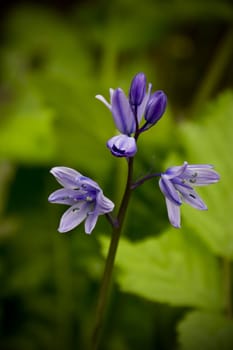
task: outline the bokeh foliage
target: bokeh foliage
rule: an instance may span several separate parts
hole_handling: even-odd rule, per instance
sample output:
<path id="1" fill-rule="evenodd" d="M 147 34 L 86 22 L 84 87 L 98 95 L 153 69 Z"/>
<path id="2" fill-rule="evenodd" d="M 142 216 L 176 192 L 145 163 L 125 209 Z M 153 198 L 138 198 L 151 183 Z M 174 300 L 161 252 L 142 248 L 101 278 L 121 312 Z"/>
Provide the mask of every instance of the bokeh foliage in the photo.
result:
<path id="1" fill-rule="evenodd" d="M 70 2 L 60 8 L 60 2 L 13 4 L 4 10 L 1 25 L 0 68 L 0 274 L 1 281 L 0 300 L 0 348 L 5 350 L 70 349 L 86 349 L 104 262 L 104 255 L 110 239 L 108 223 L 102 217 L 91 237 L 84 234 L 82 225 L 66 236 L 56 232 L 59 218 L 64 209 L 47 203 L 47 196 L 58 187 L 48 170 L 55 165 L 70 166 L 93 178 L 103 187 L 105 194 L 113 199 L 118 206 L 124 185 L 125 165 L 123 160 L 112 158 L 105 146 L 106 140 L 116 133 L 110 114 L 94 97 L 98 92 L 108 97 L 108 88 L 120 86 L 127 91 L 132 76 L 139 71 L 144 71 L 155 89 L 165 89 L 169 99 L 168 111 L 158 125 L 141 137 L 136 161 L 135 178 L 151 171 L 159 171 L 187 160 L 191 163 L 214 163 L 221 176 L 220 184 L 199 190 L 208 205 L 208 212 L 200 212 L 186 206 L 182 207 L 183 228 L 179 231 L 169 228 L 164 200 L 155 180 L 146 183 L 134 192 L 117 258 L 114 289 L 101 349 L 121 350 L 132 349 L 197 349 L 232 348 L 231 282 L 232 278 L 230 267 L 233 255 L 232 202 L 231 180 L 233 169 L 231 160 L 233 116 L 232 68 L 232 41 L 227 39 L 232 32 L 233 8 L 230 1 L 159 0 L 131 1 L 116 0 L 111 2 L 106 1 Z"/>

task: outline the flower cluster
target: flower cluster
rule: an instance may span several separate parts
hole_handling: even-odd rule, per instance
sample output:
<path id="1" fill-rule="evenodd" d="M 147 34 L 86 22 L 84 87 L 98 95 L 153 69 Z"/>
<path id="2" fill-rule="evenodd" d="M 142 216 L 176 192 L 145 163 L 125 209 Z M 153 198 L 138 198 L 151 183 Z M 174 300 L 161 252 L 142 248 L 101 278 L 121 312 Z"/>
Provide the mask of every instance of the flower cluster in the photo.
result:
<path id="1" fill-rule="evenodd" d="M 111 112 L 116 126 L 120 133 L 119 135 L 113 137 L 107 142 L 107 146 L 113 155 L 119 157 L 133 157 L 137 151 L 136 141 L 140 133 L 148 129 L 152 126 L 157 123 L 164 113 L 167 105 L 167 97 L 163 91 L 157 91 L 152 94 L 151 92 L 152 86 L 150 82 L 148 85 L 148 89 L 146 93 L 146 76 L 142 73 L 138 73 L 132 81 L 129 91 L 129 97 L 127 98 L 124 92 L 121 88 L 114 89 L 110 89 L 110 103 L 101 95 L 96 95 L 96 98 L 103 102 Z M 140 127 L 143 117 L 144 115 L 144 124 Z"/>
<path id="2" fill-rule="evenodd" d="M 133 79 L 130 86 L 128 97 L 121 88 L 114 89 L 110 89 L 110 103 L 101 95 L 96 95 L 96 98 L 103 102 L 111 112 L 116 126 L 119 132 L 118 136 L 114 136 L 107 141 L 107 146 L 115 157 L 124 157 L 127 159 L 134 157 L 137 151 L 137 141 L 140 134 L 144 132 L 156 124 L 164 114 L 167 104 L 167 99 L 166 94 L 160 90 L 151 93 L 152 87 L 151 83 L 147 84 L 146 76 L 142 73 L 138 73 Z M 87 177 L 72 169 L 64 167 L 54 167 L 51 172 L 63 188 L 56 191 L 49 196 L 49 201 L 53 203 L 65 204 L 71 207 L 63 214 L 58 231 L 66 232 L 71 230 L 85 220 L 85 233 L 91 233 L 96 224 L 99 215 L 107 214 L 113 210 L 114 206 L 113 202 L 102 194 L 103 192 L 97 183 Z M 206 210 L 207 206 L 205 204 L 195 191 L 194 187 L 199 186 L 203 186 L 215 183 L 219 180 L 219 175 L 213 170 L 213 166 L 204 164 L 190 165 L 186 162 L 181 166 L 176 166 L 168 168 L 165 172 L 147 175 L 135 184 L 126 182 L 132 189 L 137 187 L 147 180 L 160 175 L 159 186 L 165 197 L 169 220 L 174 227 L 180 228 L 180 206 L 184 202 L 199 210 Z M 112 223 L 115 221 L 111 218 Z"/>

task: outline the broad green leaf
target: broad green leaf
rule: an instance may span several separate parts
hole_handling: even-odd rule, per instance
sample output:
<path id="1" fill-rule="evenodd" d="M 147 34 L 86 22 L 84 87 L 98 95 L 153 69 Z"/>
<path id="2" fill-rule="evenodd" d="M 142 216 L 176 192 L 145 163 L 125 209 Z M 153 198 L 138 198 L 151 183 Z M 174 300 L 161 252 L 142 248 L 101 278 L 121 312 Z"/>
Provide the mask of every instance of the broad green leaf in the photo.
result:
<path id="1" fill-rule="evenodd" d="M 213 164 L 220 175 L 221 179 L 219 183 L 208 187 L 197 189 L 198 193 L 203 197 L 209 209 L 207 213 L 199 211 L 187 206 L 182 206 L 182 212 L 186 223 L 193 228 L 198 235 L 206 242 L 213 252 L 219 255 L 233 258 L 233 223 L 232 219 L 233 203 L 233 192 L 231 188 L 233 175 L 233 163 L 232 159 L 233 145 L 233 139 L 232 135 L 233 125 L 233 93 L 229 92 L 222 95 L 203 112 L 202 119 L 198 120 L 198 124 L 194 122 L 186 123 L 181 126 L 181 134 L 187 155 L 186 160 L 192 163 L 208 163 Z"/>
<path id="2" fill-rule="evenodd" d="M 186 350 L 229 350 L 233 349 L 233 320 L 228 319 L 222 315 L 217 313 L 211 312 L 194 311 L 187 314 L 185 318 L 179 323 L 178 328 L 178 337 L 180 345 L 180 350 Z"/>
<path id="3" fill-rule="evenodd" d="M 156 238 L 152 238 L 136 243 L 132 243 L 122 238 L 117 257 L 117 265 L 119 269 L 118 281 L 123 291 L 130 292 L 149 299 L 149 300 L 167 303 L 174 305 L 185 306 L 196 306 L 211 309 L 219 309 L 223 307 L 222 297 L 220 272 L 217 260 L 195 236 L 173 229 L 171 229 Z M 102 241 L 103 249 L 107 246 L 106 238 Z"/>

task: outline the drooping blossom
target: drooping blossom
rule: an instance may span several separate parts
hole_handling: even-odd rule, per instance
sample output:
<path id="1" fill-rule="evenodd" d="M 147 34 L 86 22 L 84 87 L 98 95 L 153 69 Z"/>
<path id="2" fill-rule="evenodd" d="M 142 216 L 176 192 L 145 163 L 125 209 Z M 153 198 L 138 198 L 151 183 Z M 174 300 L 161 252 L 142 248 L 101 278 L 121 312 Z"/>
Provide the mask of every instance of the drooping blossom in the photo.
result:
<path id="1" fill-rule="evenodd" d="M 190 165 L 186 162 L 181 166 L 176 166 L 168 168 L 165 172 L 161 174 L 161 177 L 159 181 L 159 186 L 165 197 L 169 220 L 171 224 L 175 227 L 179 228 L 181 226 L 180 213 L 180 207 L 183 202 L 187 203 L 193 207 L 200 210 L 206 210 L 207 206 L 196 192 L 193 187 L 200 186 L 204 186 L 218 182 L 220 178 L 217 172 L 213 170 L 213 166 L 205 164 Z"/>
<path id="2" fill-rule="evenodd" d="M 136 142 L 134 137 L 130 137 L 126 135 L 123 134 L 115 136 L 108 140 L 107 145 L 107 146 L 110 150 L 112 154 L 118 157 L 133 157 L 135 154 Z"/>
<path id="3" fill-rule="evenodd" d="M 95 226 L 99 215 L 103 215 L 112 211 L 114 207 L 114 203 L 106 197 L 104 195 L 102 190 L 96 182 L 89 178 L 84 176 L 75 170 L 67 167 L 53 167 L 50 172 L 63 187 L 63 188 L 57 190 L 48 197 L 49 202 L 68 205 L 70 207 L 62 216 L 58 230 L 60 232 L 66 232 L 73 229 L 85 220 L 85 231 L 87 234 L 91 233 Z"/>
<path id="4" fill-rule="evenodd" d="M 116 140 L 116 136 L 112 137 L 107 143 L 107 147 L 109 148 L 113 155 L 120 157 L 130 157 L 134 156 L 137 151 L 137 147 L 135 139 L 131 137 L 131 134 L 135 132 L 135 118 L 132 110 L 128 100 L 123 90 L 119 88 L 114 90 L 110 88 L 110 104 L 106 101 L 104 97 L 100 95 L 97 95 L 96 98 L 103 102 L 110 110 L 112 113 L 115 124 L 117 128 L 120 132 Z"/>

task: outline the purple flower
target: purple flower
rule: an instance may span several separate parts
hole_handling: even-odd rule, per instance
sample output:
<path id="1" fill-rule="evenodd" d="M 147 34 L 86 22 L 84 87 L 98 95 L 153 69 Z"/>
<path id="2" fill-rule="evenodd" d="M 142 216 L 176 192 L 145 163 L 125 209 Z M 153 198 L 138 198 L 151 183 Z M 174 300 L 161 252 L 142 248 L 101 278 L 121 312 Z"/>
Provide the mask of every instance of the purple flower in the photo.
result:
<path id="1" fill-rule="evenodd" d="M 137 147 L 136 142 L 134 137 L 128 137 L 127 135 L 121 134 L 122 135 L 115 136 L 108 140 L 107 145 L 107 146 L 110 150 L 112 154 L 118 157 L 133 157 L 137 151 Z"/>
<path id="2" fill-rule="evenodd" d="M 64 188 L 57 190 L 50 195 L 48 199 L 51 203 L 55 203 L 69 205 L 70 207 L 62 216 L 58 230 L 60 232 L 66 232 L 71 230 L 77 226 L 83 221 L 85 220 L 85 231 L 87 234 L 91 233 L 95 226 L 99 215 L 102 215 L 112 211 L 114 207 L 113 202 L 103 195 L 103 192 L 97 183 L 89 178 L 84 176 L 75 170 L 65 167 L 53 167 L 50 172 L 54 175 L 56 179 Z"/>
<path id="3" fill-rule="evenodd" d="M 110 150 L 113 155 L 119 157 L 130 157 L 134 156 L 137 150 L 136 143 L 135 139 L 130 136 L 136 130 L 135 123 L 135 118 L 132 110 L 128 100 L 123 90 L 119 88 L 115 89 L 117 90 L 110 89 L 110 99 L 111 103 L 109 104 L 103 96 L 97 94 L 96 98 L 103 102 L 110 110 L 112 113 L 115 124 L 117 128 L 121 133 L 121 134 L 112 138 L 107 142 L 107 146 Z"/>
<path id="4" fill-rule="evenodd" d="M 124 92 L 121 88 L 114 89 L 110 89 L 110 103 L 101 95 L 96 95 L 96 98 L 103 102 L 112 113 L 115 124 L 121 135 L 111 138 L 107 143 L 107 147 L 111 150 L 112 154 L 118 157 L 130 157 L 134 156 L 137 150 L 136 141 L 133 141 L 131 136 L 136 130 L 136 120 L 139 125 L 144 114 L 145 110 L 150 94 L 151 84 L 149 84 L 148 93 L 145 93 L 146 85 L 146 76 L 142 73 L 138 73 L 132 81 L 130 91 L 130 101 L 126 96 Z M 136 111 L 133 107 L 137 104 L 137 108 Z"/>
<path id="5" fill-rule="evenodd" d="M 110 88 L 110 98 L 111 104 L 108 103 L 103 96 L 99 95 L 96 95 L 96 98 L 103 102 L 110 110 L 112 113 L 115 124 L 118 130 L 123 134 L 128 135 L 132 134 L 135 130 L 135 122 L 134 115 L 128 100 L 123 90 L 119 88 L 118 88 L 114 90 Z"/>
<path id="6" fill-rule="evenodd" d="M 121 135 L 112 138 L 107 142 L 107 146 L 110 150 L 112 154 L 118 157 L 133 157 L 137 151 L 136 141 L 140 133 L 147 130 L 156 123 L 162 116 L 166 108 L 167 102 L 167 97 L 163 91 L 156 91 L 151 95 L 152 84 L 148 83 L 148 90 L 146 93 L 146 77 L 144 73 L 137 73 L 132 80 L 129 91 L 129 97 L 128 99 L 123 90 L 119 88 L 115 89 L 110 89 L 110 103 L 101 95 L 96 95 L 96 98 L 103 102 L 112 113 L 115 124 Z M 145 121 L 143 126 L 139 126 L 144 115 Z M 135 137 L 135 142 L 131 139 Z"/>
<path id="7" fill-rule="evenodd" d="M 110 110 L 113 116 L 114 121 L 117 128 L 122 134 L 129 135 L 135 132 L 136 128 L 136 123 L 134 113 L 131 105 L 123 90 L 120 88 L 115 89 L 110 88 L 110 103 L 101 95 L 94 96 L 99 100 L 104 103 L 106 107 Z M 148 101 L 150 97 L 152 85 L 149 82 L 148 87 L 148 92 L 144 95 L 141 91 L 141 97 L 143 96 L 142 100 L 140 104 L 137 109 L 137 116 L 138 124 L 140 124 L 142 118 L 145 112 L 145 109 L 147 105 Z M 132 88 L 133 82 L 137 75 L 136 75 L 131 84 L 131 90 Z M 143 74 L 142 72 L 138 74 Z M 142 86 L 142 91 L 144 88 Z M 136 82 L 139 84 L 139 81 Z M 139 87 L 136 88 L 139 90 Z M 133 97 L 136 99 L 136 96 Z"/>
<path id="8" fill-rule="evenodd" d="M 220 177 L 213 169 L 213 166 L 204 164 L 190 165 L 186 162 L 181 166 L 176 166 L 169 168 L 165 172 L 161 174 L 161 178 L 159 181 L 159 186 L 165 197 L 169 220 L 171 224 L 175 227 L 180 228 L 180 207 L 183 202 L 187 203 L 193 207 L 200 210 L 205 210 L 208 208 L 192 187 L 199 186 L 203 186 L 218 182 Z"/>

